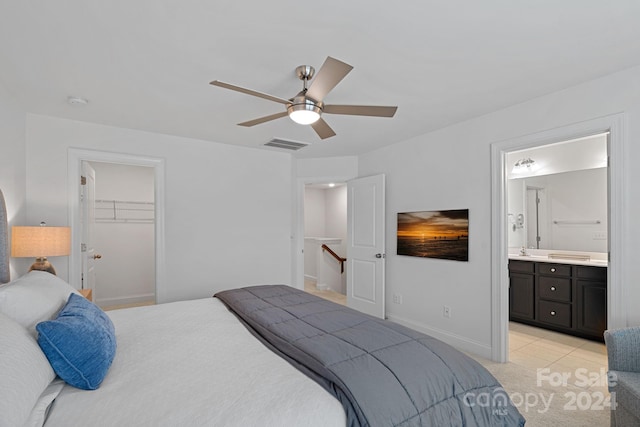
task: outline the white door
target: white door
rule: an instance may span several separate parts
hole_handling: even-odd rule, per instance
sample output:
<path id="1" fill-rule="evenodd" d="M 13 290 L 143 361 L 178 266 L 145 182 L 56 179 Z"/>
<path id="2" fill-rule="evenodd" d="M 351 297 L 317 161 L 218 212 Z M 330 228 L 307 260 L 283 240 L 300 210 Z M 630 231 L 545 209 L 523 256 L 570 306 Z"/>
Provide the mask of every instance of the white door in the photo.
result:
<path id="1" fill-rule="evenodd" d="M 347 306 L 379 318 L 385 318 L 385 175 L 377 175 L 368 177 L 354 179 L 348 182 L 348 206 L 347 210 L 348 224 L 347 249 Z"/>
<path id="2" fill-rule="evenodd" d="M 95 253 L 93 241 L 95 218 L 95 170 L 86 162 L 82 161 L 81 192 L 80 199 L 81 213 L 80 217 L 81 225 L 82 275 L 81 277 L 82 289 L 94 289 L 95 285 L 95 268 L 94 270 L 95 259 L 101 257 Z M 95 300 L 96 296 L 94 292 L 93 299 Z"/>

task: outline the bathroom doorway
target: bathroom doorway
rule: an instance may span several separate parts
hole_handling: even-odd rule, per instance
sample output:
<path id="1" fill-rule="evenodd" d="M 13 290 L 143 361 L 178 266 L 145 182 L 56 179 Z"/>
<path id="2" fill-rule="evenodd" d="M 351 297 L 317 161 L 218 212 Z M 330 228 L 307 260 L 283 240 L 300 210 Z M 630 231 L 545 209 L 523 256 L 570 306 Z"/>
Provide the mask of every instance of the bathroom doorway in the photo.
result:
<path id="1" fill-rule="evenodd" d="M 522 218 L 517 227 L 505 222 L 508 245 L 509 319 L 507 326 L 509 337 L 508 359 L 516 362 L 545 364 L 545 354 L 554 352 L 553 342 L 577 344 L 583 338 L 600 341 L 607 326 L 607 270 L 609 258 L 609 224 L 610 208 L 608 154 L 610 149 L 609 132 L 601 132 L 590 136 L 548 143 L 506 153 L 507 183 L 505 204 L 508 208 L 508 218 Z M 588 280 L 584 279 L 586 272 L 594 275 Z M 532 352 L 540 359 L 532 360 Z"/>

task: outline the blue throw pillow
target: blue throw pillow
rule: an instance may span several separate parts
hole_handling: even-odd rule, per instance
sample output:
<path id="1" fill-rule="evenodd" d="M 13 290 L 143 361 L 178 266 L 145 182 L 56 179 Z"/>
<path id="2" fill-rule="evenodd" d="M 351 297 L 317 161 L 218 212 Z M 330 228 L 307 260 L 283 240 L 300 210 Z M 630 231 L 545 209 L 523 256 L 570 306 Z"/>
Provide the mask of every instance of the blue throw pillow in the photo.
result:
<path id="1" fill-rule="evenodd" d="M 49 361 L 54 371 L 67 383 L 80 389 L 93 390 L 98 388 L 106 375 L 115 355 L 116 348 L 115 331 L 113 324 L 108 316 L 97 306 L 82 296 L 75 294 L 71 294 L 66 304 L 59 313 L 56 319 L 39 323 L 36 328 L 39 334 L 38 343 Z"/>

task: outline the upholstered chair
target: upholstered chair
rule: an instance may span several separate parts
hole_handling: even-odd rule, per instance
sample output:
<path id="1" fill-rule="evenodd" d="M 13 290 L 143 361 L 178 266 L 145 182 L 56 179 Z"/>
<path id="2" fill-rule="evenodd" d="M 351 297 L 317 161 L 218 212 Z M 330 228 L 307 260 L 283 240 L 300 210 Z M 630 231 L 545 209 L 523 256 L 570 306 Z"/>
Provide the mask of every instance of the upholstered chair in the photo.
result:
<path id="1" fill-rule="evenodd" d="M 607 349 L 609 374 L 608 378 L 611 395 L 611 427 L 620 427 L 640 426 L 640 327 L 629 327 L 620 329 L 604 331 L 604 336 Z"/>

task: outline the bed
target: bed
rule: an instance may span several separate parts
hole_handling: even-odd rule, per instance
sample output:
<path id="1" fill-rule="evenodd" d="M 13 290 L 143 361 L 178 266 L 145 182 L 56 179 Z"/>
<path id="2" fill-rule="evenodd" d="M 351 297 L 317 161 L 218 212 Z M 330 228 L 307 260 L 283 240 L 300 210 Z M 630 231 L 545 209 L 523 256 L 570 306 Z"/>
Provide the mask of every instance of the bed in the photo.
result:
<path id="1" fill-rule="evenodd" d="M 284 285 L 251 286 L 219 293 L 216 297 L 104 312 L 78 294 L 68 283 L 46 272 L 33 271 L 0 287 L 0 427 L 11 426 L 242 426 L 380 426 L 393 425 L 524 426 L 524 420 L 494 377 L 469 357 L 439 341 L 396 324 L 376 319 Z M 70 321 L 61 337 L 56 343 L 58 322 Z M 76 364 L 76 353 L 90 354 Z M 64 346 L 73 343 L 70 351 Z"/>

